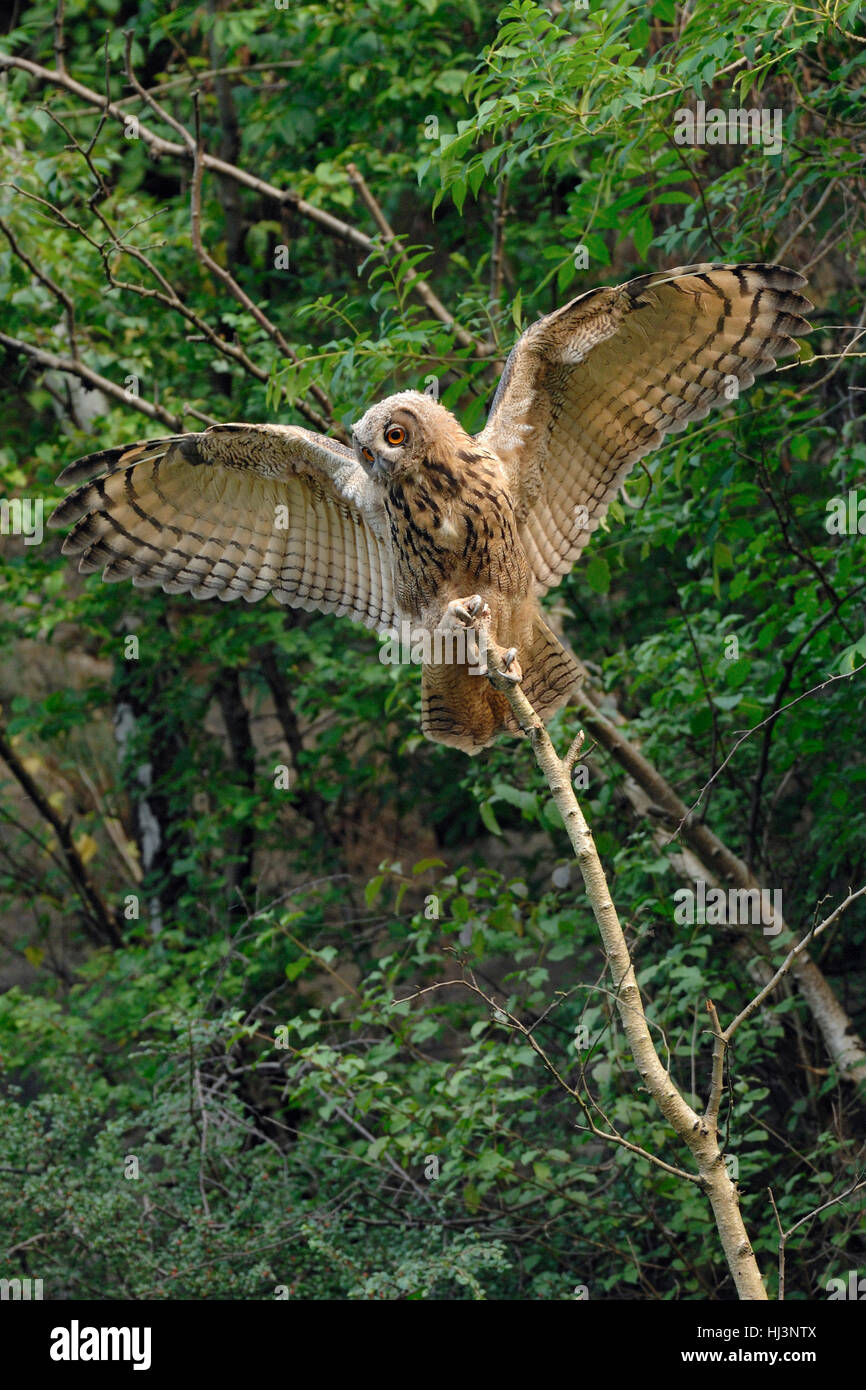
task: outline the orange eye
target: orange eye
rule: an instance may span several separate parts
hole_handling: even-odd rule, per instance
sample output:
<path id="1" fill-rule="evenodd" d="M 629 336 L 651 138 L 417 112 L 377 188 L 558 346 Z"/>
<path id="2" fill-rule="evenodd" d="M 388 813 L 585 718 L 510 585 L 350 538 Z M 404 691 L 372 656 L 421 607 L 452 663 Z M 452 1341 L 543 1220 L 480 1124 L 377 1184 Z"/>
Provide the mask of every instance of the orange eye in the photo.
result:
<path id="1" fill-rule="evenodd" d="M 369 462 L 373 462 L 374 458 L 373 451 L 366 447 L 362 447 L 361 451 L 365 459 Z"/>
<path id="2" fill-rule="evenodd" d="M 388 444 L 395 446 L 401 445 L 405 441 L 406 435 L 404 429 L 397 425 L 391 425 L 385 433 L 385 439 Z"/>

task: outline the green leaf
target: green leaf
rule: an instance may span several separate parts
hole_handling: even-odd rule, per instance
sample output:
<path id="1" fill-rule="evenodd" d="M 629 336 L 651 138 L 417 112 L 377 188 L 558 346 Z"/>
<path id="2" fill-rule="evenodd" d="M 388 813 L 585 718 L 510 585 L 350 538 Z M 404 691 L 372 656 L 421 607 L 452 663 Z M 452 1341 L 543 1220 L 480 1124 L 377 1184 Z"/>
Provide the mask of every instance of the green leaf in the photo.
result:
<path id="1" fill-rule="evenodd" d="M 463 1190 L 463 1202 L 468 1212 L 472 1215 L 476 1214 L 480 1208 L 481 1202 L 481 1195 L 476 1185 L 470 1182 L 464 1185 Z"/>
<path id="2" fill-rule="evenodd" d="M 605 594 L 609 593 L 611 574 L 609 564 L 602 554 L 591 552 L 583 570 L 583 576 L 591 589 L 600 594 Z"/>
<path id="3" fill-rule="evenodd" d="M 288 963 L 285 968 L 285 976 L 289 981 L 293 981 L 304 971 L 311 961 L 311 957 L 307 956 L 303 956 L 296 961 Z"/>
<path id="4" fill-rule="evenodd" d="M 383 885 L 385 881 L 385 874 L 379 874 L 367 883 L 364 890 L 364 894 L 365 902 L 367 907 L 372 907 L 379 896 Z"/>
<path id="5" fill-rule="evenodd" d="M 651 219 L 648 212 L 642 210 L 633 221 L 630 228 L 633 238 L 637 255 L 641 261 L 645 260 L 654 237 Z"/>
<path id="6" fill-rule="evenodd" d="M 480 804 L 480 813 L 481 819 L 486 828 L 493 834 L 499 836 L 503 833 L 495 815 L 492 805 L 490 801 L 485 801 Z"/>
<path id="7" fill-rule="evenodd" d="M 422 859 L 418 861 L 413 865 L 412 870 L 413 875 L 419 875 L 432 868 L 446 868 L 445 861 L 434 857 Z"/>

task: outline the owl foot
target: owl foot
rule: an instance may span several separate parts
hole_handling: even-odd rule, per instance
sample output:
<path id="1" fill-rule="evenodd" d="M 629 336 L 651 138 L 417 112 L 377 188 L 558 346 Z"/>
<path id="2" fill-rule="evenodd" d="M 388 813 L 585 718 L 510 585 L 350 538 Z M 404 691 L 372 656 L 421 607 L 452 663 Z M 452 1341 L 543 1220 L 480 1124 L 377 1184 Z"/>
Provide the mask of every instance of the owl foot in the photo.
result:
<path id="1" fill-rule="evenodd" d="M 438 625 L 440 631 L 447 633 L 456 631 L 465 637 L 463 658 L 474 674 L 485 674 L 487 669 L 487 631 L 492 615 L 490 607 L 480 595 L 476 594 L 464 599 L 456 599 L 449 602 Z"/>
<path id="2" fill-rule="evenodd" d="M 491 619 L 491 611 L 489 606 L 480 595 L 476 594 L 464 599 L 452 600 L 447 606 L 440 627 L 447 628 L 472 627 L 477 628 Z"/>

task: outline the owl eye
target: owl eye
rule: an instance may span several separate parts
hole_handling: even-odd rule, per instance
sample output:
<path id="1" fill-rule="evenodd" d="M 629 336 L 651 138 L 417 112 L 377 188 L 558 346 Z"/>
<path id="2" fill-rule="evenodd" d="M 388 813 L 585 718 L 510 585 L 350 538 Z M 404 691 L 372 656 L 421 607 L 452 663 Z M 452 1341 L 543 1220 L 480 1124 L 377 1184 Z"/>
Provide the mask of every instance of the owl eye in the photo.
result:
<path id="1" fill-rule="evenodd" d="M 387 443 L 394 446 L 400 445 L 405 441 L 406 435 L 405 430 L 401 427 L 397 425 L 392 425 L 387 430 L 384 437 Z"/>
<path id="2" fill-rule="evenodd" d="M 366 447 L 362 447 L 361 451 L 365 459 L 369 462 L 373 462 L 374 458 L 373 451 Z"/>

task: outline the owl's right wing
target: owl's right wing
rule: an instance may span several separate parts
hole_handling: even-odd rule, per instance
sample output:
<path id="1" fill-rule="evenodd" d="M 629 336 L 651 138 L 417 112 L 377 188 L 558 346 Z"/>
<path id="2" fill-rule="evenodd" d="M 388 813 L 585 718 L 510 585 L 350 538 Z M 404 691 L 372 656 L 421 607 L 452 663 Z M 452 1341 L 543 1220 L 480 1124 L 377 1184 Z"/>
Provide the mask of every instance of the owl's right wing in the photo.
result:
<path id="1" fill-rule="evenodd" d="M 667 436 L 704 417 L 775 366 L 776 358 L 798 351 L 795 339 L 810 330 L 805 315 L 811 306 L 800 292 L 804 277 L 782 266 L 700 264 L 642 276 L 623 285 L 592 290 L 529 327 L 519 340 L 507 362 L 485 427 L 478 438 L 505 463 L 515 500 L 521 538 L 540 594 L 558 582 L 571 568 L 635 464 Z"/>
<path id="2" fill-rule="evenodd" d="M 56 527 L 76 522 L 61 549 L 78 558 L 81 572 L 102 569 L 103 580 L 116 581 L 131 577 L 134 585 L 207 598 L 259 600 L 270 591 L 281 604 L 345 616 L 378 630 L 400 625 L 394 601 L 391 541 L 380 493 L 348 447 L 301 427 L 226 423 L 207 430 L 107 449 L 73 463 L 62 472 L 57 482 L 85 483 L 58 505 L 49 522 Z"/>

